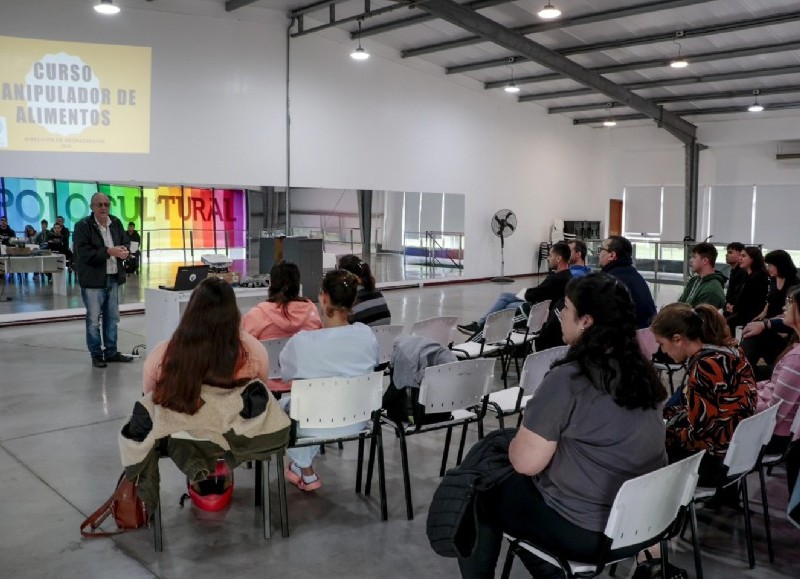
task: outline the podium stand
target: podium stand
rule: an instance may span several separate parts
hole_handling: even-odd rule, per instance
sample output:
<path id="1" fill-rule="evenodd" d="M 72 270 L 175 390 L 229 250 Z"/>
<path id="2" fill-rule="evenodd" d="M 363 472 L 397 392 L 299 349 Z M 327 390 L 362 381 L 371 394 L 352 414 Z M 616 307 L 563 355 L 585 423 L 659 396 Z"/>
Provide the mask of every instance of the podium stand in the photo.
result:
<path id="1" fill-rule="evenodd" d="M 313 239 L 305 237 L 280 237 L 276 238 L 261 238 L 259 252 L 259 273 L 268 274 L 275 263 L 283 259 L 295 263 L 299 268 L 304 295 L 313 301 L 317 301 L 323 271 L 322 264 L 323 245 L 321 239 Z"/>

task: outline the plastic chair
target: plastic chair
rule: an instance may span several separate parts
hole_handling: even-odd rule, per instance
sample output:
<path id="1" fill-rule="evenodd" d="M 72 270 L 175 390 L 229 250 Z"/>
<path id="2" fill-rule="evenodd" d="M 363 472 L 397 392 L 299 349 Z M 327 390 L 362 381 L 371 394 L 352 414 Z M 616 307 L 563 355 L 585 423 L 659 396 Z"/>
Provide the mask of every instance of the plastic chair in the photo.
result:
<path id="1" fill-rule="evenodd" d="M 319 428 L 326 429 L 353 426 L 367 421 L 371 423 L 358 433 L 339 436 L 298 438 L 291 447 L 301 447 L 356 440 L 359 442 L 356 493 L 361 493 L 363 452 L 365 439 L 371 439 L 373 449 L 377 446 L 378 458 L 380 505 L 381 517 L 384 521 L 388 519 L 386 500 L 385 477 L 380 410 L 382 405 L 383 383 L 383 372 L 373 372 L 362 376 L 350 377 L 335 377 L 297 380 L 293 380 L 290 416 L 300 428 L 307 429 Z M 365 489 L 365 494 L 369 496 L 369 484 Z"/>
<path id="2" fill-rule="evenodd" d="M 393 350 L 395 341 L 400 335 L 404 329 L 402 325 L 384 325 L 380 326 L 373 326 L 371 328 L 378 342 L 379 354 L 379 363 L 378 367 L 384 367 L 389 364 Z"/>
<path id="3" fill-rule="evenodd" d="M 685 364 L 670 364 L 658 361 L 654 359 L 654 355 L 658 352 L 659 347 L 651 328 L 642 328 L 637 330 L 637 338 L 642 352 L 646 359 L 651 361 L 654 367 L 659 373 L 666 372 L 667 374 L 671 394 L 675 392 L 675 388 L 673 376 L 677 371 L 686 369 Z"/>
<path id="4" fill-rule="evenodd" d="M 526 355 L 534 351 L 534 341 L 540 334 L 542 329 L 548 318 L 550 311 L 551 300 L 546 300 L 531 305 L 524 332 L 516 329 L 511 332 L 509 338 L 514 349 L 514 359 L 518 377 L 520 377 L 520 371 L 518 358 L 516 354 L 520 346 L 525 346 L 523 355 Z"/>
<path id="5" fill-rule="evenodd" d="M 271 539 L 271 521 L 269 467 L 272 458 L 275 457 L 278 475 L 279 507 L 279 512 L 282 537 L 289 537 L 288 511 L 284 473 L 284 464 L 283 460 L 285 449 L 281 448 L 256 460 L 257 465 L 255 485 L 256 489 L 255 505 L 260 508 L 261 519 L 263 528 L 263 535 L 265 539 Z M 153 537 L 155 551 L 159 552 L 163 551 L 163 531 L 161 515 L 161 506 L 160 499 L 152 514 L 153 526 Z M 199 444 L 208 444 L 219 448 L 214 442 L 208 439 L 196 437 L 185 430 L 171 435 L 173 439 L 191 440 Z"/>
<path id="6" fill-rule="evenodd" d="M 447 429 L 440 471 L 440 476 L 444 476 L 451 440 L 453 428 L 460 425 L 462 429 L 457 459 L 457 464 L 461 463 L 465 444 L 468 424 L 478 422 L 479 439 L 483 437 L 483 420 L 486 410 L 486 397 L 493 381 L 494 360 L 478 359 L 454 362 L 425 368 L 418 399 L 419 404 L 425 408 L 425 413 L 435 413 L 450 412 L 451 416 L 449 420 L 424 425 L 424 415 L 415 416 L 416 425 L 398 424 L 383 416 L 383 422 L 394 429 L 399 439 L 407 513 L 408 520 L 413 520 L 413 513 L 406 437 L 416 435 L 443 429 Z M 372 470 L 373 450 L 371 447 L 366 489 L 370 485 Z"/>
<path id="7" fill-rule="evenodd" d="M 507 368 L 511 354 L 511 348 L 510 335 L 513 329 L 515 310 L 511 309 L 505 309 L 488 315 L 479 341 L 467 341 L 451 348 L 454 354 L 461 359 L 473 359 L 490 356 L 499 356 L 501 361 L 502 375 L 505 385 L 507 378 Z"/>
<path id="8" fill-rule="evenodd" d="M 785 462 L 788 451 L 791 446 L 791 441 L 783 453 L 777 454 L 763 455 L 761 462 L 762 467 L 767 467 L 767 475 L 772 476 L 772 468 L 784 462 Z M 800 429 L 800 408 L 797 409 L 790 428 L 790 433 L 789 437 L 790 441 L 794 440 L 796 434 Z"/>
<path id="9" fill-rule="evenodd" d="M 453 342 L 456 331 L 458 321 L 458 317 L 452 316 L 445 316 L 421 320 L 413 324 L 411 328 L 410 334 L 415 336 L 426 337 L 436 342 L 445 347 L 449 347 Z"/>
<path id="10" fill-rule="evenodd" d="M 519 386 L 508 388 L 489 394 L 487 410 L 493 411 L 497 416 L 500 428 L 504 428 L 504 417 L 519 414 L 518 427 L 522 418 L 521 411 L 533 396 L 554 361 L 563 358 L 568 350 L 568 346 L 560 346 L 529 354 L 523 365 Z"/>
<path id="11" fill-rule="evenodd" d="M 763 472 L 759 461 L 764 447 L 769 441 L 774 430 L 778 406 L 774 405 L 764 411 L 742 421 L 736 426 L 723 462 L 728 468 L 728 479 L 723 487 L 739 483 L 741 497 L 744 505 L 745 529 L 749 566 L 752 570 L 755 566 L 755 562 L 751 524 L 751 517 L 746 478 L 749 473 L 755 470 L 759 470 L 765 528 L 770 562 L 774 561 L 767 496 Z M 697 526 L 695 502 L 713 496 L 717 488 L 698 487 L 690 506 L 690 510 L 696 573 L 698 579 L 702 579 L 703 575 Z"/>
<path id="12" fill-rule="evenodd" d="M 284 383 L 281 378 L 280 354 L 290 338 L 278 338 L 260 341 L 267 351 L 269 362 L 269 381 L 268 388 L 274 393 L 281 393 L 291 391 L 291 381 Z"/>
<path id="13" fill-rule="evenodd" d="M 662 565 L 662 576 L 666 577 L 668 549 L 666 540 L 677 532 L 687 506 L 691 503 L 698 478 L 698 471 L 702 453 L 693 456 L 639 477 L 626 481 L 616 495 L 604 533 L 607 538 L 606 552 L 597 563 L 570 561 L 547 552 L 526 541 L 505 535 L 510 543 L 502 575 L 504 579 L 509 577 L 514 557 L 518 549 L 522 549 L 547 562 L 563 569 L 567 577 L 571 578 L 577 575 L 592 577 L 599 575 L 606 565 L 614 564 L 633 556 L 642 549 L 661 543 Z"/>

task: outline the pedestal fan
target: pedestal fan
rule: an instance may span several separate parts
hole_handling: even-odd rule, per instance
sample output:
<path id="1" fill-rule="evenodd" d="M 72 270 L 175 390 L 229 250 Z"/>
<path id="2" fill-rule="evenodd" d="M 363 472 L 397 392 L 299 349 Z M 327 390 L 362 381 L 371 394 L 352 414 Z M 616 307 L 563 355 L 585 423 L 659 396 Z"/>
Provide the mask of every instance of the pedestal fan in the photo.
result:
<path id="1" fill-rule="evenodd" d="M 517 219 L 515 213 L 508 209 L 501 209 L 495 213 L 491 220 L 491 227 L 494 234 L 500 237 L 501 249 L 501 276 L 492 278 L 491 281 L 497 283 L 513 283 L 513 279 L 504 276 L 504 243 L 506 238 L 513 234 L 517 226 Z"/>

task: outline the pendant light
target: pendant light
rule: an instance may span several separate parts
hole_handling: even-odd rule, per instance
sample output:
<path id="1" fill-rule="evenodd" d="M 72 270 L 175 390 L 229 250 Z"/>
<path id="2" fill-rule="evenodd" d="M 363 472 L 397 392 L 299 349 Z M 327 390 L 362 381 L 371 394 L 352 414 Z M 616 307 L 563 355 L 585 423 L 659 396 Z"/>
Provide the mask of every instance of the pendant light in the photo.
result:
<path id="1" fill-rule="evenodd" d="M 603 121 L 603 126 L 606 127 L 614 127 L 618 124 L 617 123 L 613 118 L 606 119 L 608 120 Z"/>
<path id="2" fill-rule="evenodd" d="M 758 102 L 758 95 L 760 94 L 760 90 L 756 89 L 753 92 L 754 98 L 754 102 L 747 108 L 748 112 L 753 112 L 755 113 L 764 111 L 764 106 Z"/>
<path id="3" fill-rule="evenodd" d="M 550 0 L 547 0 L 546 5 L 538 12 L 538 16 L 543 19 L 547 19 L 548 20 L 557 18 L 561 15 L 561 11 L 557 8 L 552 5 Z"/>
<path id="4" fill-rule="evenodd" d="M 520 92 L 520 88 L 515 84 L 514 79 L 514 73 L 513 64 L 516 58 L 512 57 L 509 60 L 509 66 L 511 73 L 511 79 L 509 83 L 504 87 L 504 91 L 511 94 L 515 94 Z"/>
<path id="5" fill-rule="evenodd" d="M 678 51 L 677 58 L 671 61 L 670 62 L 670 67 L 678 69 L 682 69 L 688 67 L 689 63 L 686 59 L 682 57 L 681 52 L 681 45 L 677 40 L 673 40 L 673 43 L 677 45 Z M 682 33 L 676 34 L 676 38 L 682 36 Z"/>
<path id="6" fill-rule="evenodd" d="M 112 15 L 116 14 L 120 12 L 120 8 L 113 3 L 113 0 L 100 0 L 94 7 L 95 11 L 101 14 L 108 15 Z"/>
<path id="7" fill-rule="evenodd" d="M 358 22 L 358 47 L 349 55 L 353 60 L 362 61 L 369 59 L 370 55 L 361 45 L 360 39 L 361 35 L 361 31 L 362 25 L 360 19 Z"/>

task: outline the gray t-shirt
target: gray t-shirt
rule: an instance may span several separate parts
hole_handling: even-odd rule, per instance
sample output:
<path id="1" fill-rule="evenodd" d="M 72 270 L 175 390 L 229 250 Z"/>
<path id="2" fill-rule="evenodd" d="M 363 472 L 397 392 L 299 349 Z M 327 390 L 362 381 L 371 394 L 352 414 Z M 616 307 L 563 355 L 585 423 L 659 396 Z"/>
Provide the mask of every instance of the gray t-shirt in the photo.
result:
<path id="1" fill-rule="evenodd" d="M 616 404 L 610 395 L 595 388 L 585 375 L 576 375 L 578 364 L 574 362 L 554 368 L 546 375 L 535 395 L 526 406 L 523 423 L 525 427 L 549 441 L 557 441 L 557 447 L 551 463 L 533 479 L 546 503 L 566 519 L 578 526 L 593 531 L 603 532 L 617 491 L 625 481 L 660 468 L 667 464 L 665 449 L 665 428 L 659 410 L 626 409 Z"/>

